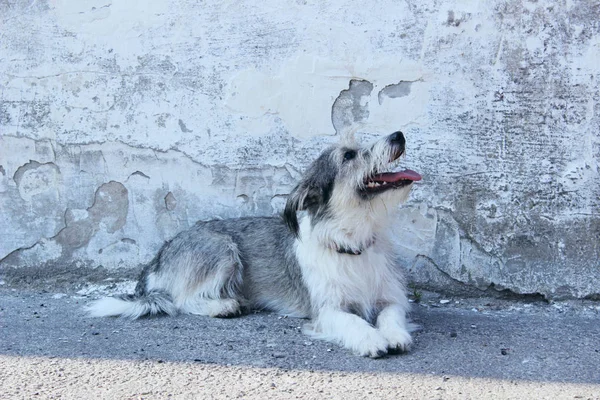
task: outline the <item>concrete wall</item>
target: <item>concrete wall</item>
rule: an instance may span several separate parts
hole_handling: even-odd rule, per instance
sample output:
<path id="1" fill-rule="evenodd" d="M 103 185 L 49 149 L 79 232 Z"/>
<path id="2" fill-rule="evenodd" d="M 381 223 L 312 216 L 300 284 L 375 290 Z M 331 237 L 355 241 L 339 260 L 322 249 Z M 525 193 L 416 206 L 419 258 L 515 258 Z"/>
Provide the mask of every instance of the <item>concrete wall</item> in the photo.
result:
<path id="1" fill-rule="evenodd" d="M 491 287 L 522 293 L 540 293 L 549 297 L 585 297 L 600 293 L 600 181 L 597 173 L 600 156 L 600 5 L 594 1 L 509 0 L 501 1 L 278 1 L 0 0 L 0 265 L 5 275 L 65 269 L 128 271 L 149 260 L 162 242 L 199 219 L 251 215 L 270 215 L 279 212 L 301 171 L 320 150 L 348 130 L 385 134 L 401 128 L 409 140 L 406 164 L 424 175 L 397 224 L 405 264 L 413 281 L 442 290 Z"/>

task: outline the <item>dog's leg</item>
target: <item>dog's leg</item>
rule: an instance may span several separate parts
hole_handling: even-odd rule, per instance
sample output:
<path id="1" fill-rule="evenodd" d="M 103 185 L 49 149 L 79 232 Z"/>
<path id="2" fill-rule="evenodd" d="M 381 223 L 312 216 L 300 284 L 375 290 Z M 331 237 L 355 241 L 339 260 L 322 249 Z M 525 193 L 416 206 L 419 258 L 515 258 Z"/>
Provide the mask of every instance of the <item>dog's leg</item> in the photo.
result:
<path id="1" fill-rule="evenodd" d="M 241 314 L 240 303 L 234 299 L 207 299 L 198 299 L 185 305 L 185 312 L 190 314 L 207 316 L 221 318 L 228 318 L 237 316 Z"/>
<path id="2" fill-rule="evenodd" d="M 212 246 L 220 248 L 221 252 L 215 261 L 210 266 L 211 273 L 181 293 L 177 299 L 179 303 L 179 307 L 183 313 L 223 318 L 234 317 L 241 314 L 241 301 L 240 287 L 242 283 L 242 271 L 243 267 L 237 246 L 231 239 L 218 238 L 213 240 Z M 207 270 L 206 266 L 196 266 L 191 271 Z M 209 259 L 206 255 L 199 254 L 199 258 Z"/>
<path id="3" fill-rule="evenodd" d="M 412 325 L 407 323 L 405 308 L 398 304 L 390 304 L 383 308 L 383 309 L 377 317 L 376 326 L 383 336 L 388 342 L 389 351 L 393 353 L 403 352 L 409 349 L 412 342 L 412 339 L 409 331 L 412 330 Z"/>
<path id="4" fill-rule="evenodd" d="M 305 333 L 328 341 L 339 343 L 345 347 L 360 355 L 374 358 L 378 358 L 387 354 L 388 342 L 384 336 L 376 329 L 363 319 L 358 316 L 338 309 L 329 308 L 320 310 L 317 317 L 305 329 Z"/>

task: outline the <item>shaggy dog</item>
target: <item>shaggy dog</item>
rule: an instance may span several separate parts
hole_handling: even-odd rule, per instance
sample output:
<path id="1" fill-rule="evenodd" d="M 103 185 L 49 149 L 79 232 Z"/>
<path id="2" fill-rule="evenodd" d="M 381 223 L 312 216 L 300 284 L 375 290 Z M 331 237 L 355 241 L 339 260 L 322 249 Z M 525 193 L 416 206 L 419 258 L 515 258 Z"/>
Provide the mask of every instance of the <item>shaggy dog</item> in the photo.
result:
<path id="1" fill-rule="evenodd" d="M 303 330 L 309 335 L 340 344 L 360 355 L 376 358 L 391 352 L 405 351 L 411 343 L 411 324 L 407 322 L 406 313 L 409 307 L 390 232 L 397 206 L 407 198 L 413 182 L 422 179 L 419 174 L 410 170 L 390 172 L 405 149 L 405 138 L 401 132 L 396 132 L 367 147 L 360 147 L 353 142 L 328 148 L 310 166 L 289 197 L 282 217 L 257 217 L 199 222 L 162 246 L 157 255 L 143 270 L 134 294 L 96 300 L 87 309 L 92 316 L 121 316 L 137 318 L 147 314 L 166 313 L 171 315 L 183 313 L 217 317 L 230 317 L 238 315 L 245 309 L 265 309 L 289 316 L 310 319 Z"/>

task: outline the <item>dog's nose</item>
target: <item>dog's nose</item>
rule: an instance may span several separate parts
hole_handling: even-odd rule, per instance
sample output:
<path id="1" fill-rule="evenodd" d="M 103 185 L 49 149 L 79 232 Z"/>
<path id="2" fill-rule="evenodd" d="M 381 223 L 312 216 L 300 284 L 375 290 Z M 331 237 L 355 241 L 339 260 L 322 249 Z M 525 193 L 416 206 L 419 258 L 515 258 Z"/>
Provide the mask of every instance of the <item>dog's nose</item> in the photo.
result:
<path id="1" fill-rule="evenodd" d="M 391 144 L 399 145 L 403 149 L 405 145 L 405 138 L 402 132 L 401 131 L 397 131 L 389 136 L 389 140 Z"/>

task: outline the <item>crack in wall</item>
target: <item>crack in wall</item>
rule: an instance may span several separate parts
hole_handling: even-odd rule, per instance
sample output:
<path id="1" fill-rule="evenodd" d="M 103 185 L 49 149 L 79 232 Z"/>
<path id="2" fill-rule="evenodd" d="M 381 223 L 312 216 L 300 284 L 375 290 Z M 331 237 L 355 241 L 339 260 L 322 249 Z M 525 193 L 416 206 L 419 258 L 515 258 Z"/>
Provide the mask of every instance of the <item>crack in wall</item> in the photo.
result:
<path id="1" fill-rule="evenodd" d="M 129 175 L 130 176 L 126 179 L 128 180 L 132 177 L 137 176 L 142 177 L 146 179 L 150 179 L 150 177 L 144 173 L 140 171 L 136 171 Z"/>
<path id="2" fill-rule="evenodd" d="M 6 264 L 18 265 L 18 263 L 15 259 L 23 252 L 32 249 L 40 244 L 40 241 L 36 242 L 30 246 L 25 246 L 17 248 L 10 252 L 6 255 L 4 257 L 0 258 L 0 265 L 7 263 Z"/>
<path id="3" fill-rule="evenodd" d="M 13 179 L 17 185 L 20 185 L 24 175 L 28 171 L 36 169 L 42 166 L 49 166 L 53 168 L 60 174 L 60 169 L 54 162 L 40 163 L 34 160 L 30 160 L 29 162 L 21 166 L 17 169 L 13 175 Z"/>
<path id="4" fill-rule="evenodd" d="M 193 163 L 205 168 L 209 168 L 211 166 L 197 160 L 188 153 L 174 146 L 164 149 L 157 147 L 145 146 L 141 144 L 132 144 L 119 139 L 109 140 L 90 140 L 83 142 L 60 142 L 50 139 L 42 139 L 51 143 L 55 142 L 64 147 L 79 146 L 101 145 L 113 143 L 121 144 L 127 147 L 135 149 L 148 150 L 163 154 L 167 154 L 171 151 L 180 154 Z M 25 138 L 34 142 L 37 142 L 41 139 L 24 134 L 25 135 L 19 135 L 3 134 L 3 136 L 17 139 L 21 139 Z"/>
<path id="5" fill-rule="evenodd" d="M 184 122 L 180 119 L 178 121 L 178 126 L 179 124 L 180 130 L 184 133 L 192 133 L 193 131 L 193 130 L 188 129 Z"/>

